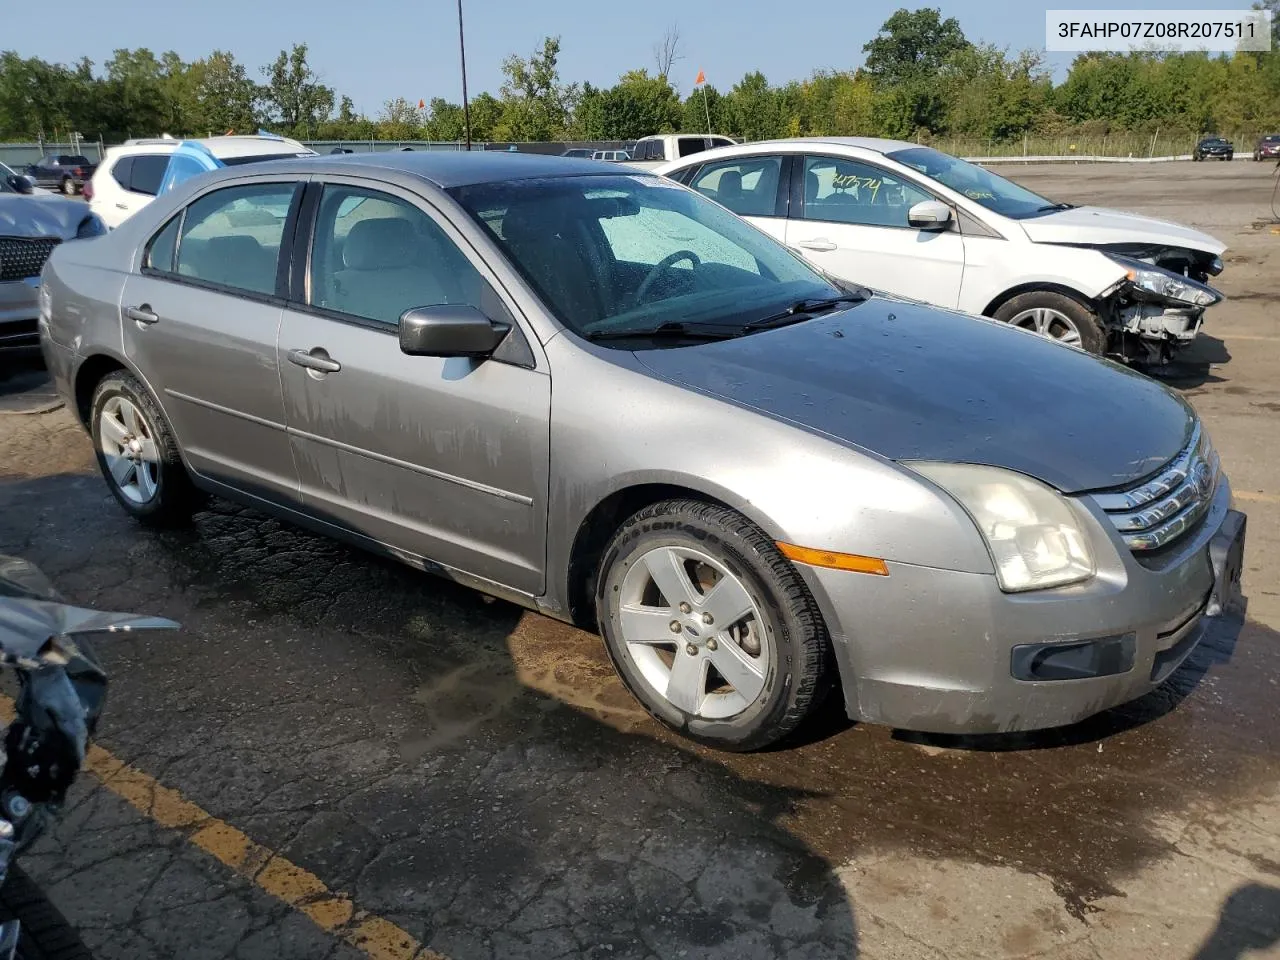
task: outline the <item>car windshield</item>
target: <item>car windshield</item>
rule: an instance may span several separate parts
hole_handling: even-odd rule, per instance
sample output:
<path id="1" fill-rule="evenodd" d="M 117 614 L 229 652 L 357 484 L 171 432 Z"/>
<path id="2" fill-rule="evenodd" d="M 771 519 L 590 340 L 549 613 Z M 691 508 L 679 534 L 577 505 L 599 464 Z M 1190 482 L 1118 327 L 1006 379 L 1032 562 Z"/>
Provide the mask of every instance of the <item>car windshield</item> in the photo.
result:
<path id="1" fill-rule="evenodd" d="M 498 243 L 513 263 L 567 327 L 585 337 L 611 339 L 628 336 L 668 341 L 682 330 L 696 337 L 747 334 L 746 324 L 761 323 L 808 301 L 847 296 L 798 257 L 750 225 L 692 191 L 653 175 L 596 175 L 495 182 L 453 188 L 449 192 Z"/>
<path id="2" fill-rule="evenodd" d="M 889 158 L 914 169 L 1000 215 L 1015 219 L 1022 219 L 1041 215 L 1062 208 L 1062 206 L 974 164 L 925 147 L 913 147 L 886 154 Z"/>
<path id="3" fill-rule="evenodd" d="M 1263 141 L 1269 143 L 1275 143 L 1280 142 L 1280 133 L 1275 135 L 1268 135 L 1263 138 Z"/>

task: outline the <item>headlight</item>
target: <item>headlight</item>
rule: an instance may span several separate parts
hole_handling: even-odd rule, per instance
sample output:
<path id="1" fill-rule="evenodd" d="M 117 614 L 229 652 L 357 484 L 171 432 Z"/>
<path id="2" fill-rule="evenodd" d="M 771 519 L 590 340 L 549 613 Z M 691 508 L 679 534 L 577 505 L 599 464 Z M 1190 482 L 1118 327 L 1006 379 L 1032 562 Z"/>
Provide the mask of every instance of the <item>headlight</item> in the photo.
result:
<path id="1" fill-rule="evenodd" d="M 77 239 L 82 239 L 100 236 L 108 232 L 104 221 L 97 214 L 89 214 L 80 222 L 77 232 Z"/>
<path id="2" fill-rule="evenodd" d="M 1222 297 L 1210 288 L 1179 274 L 1143 262 L 1113 255 L 1113 260 L 1126 269 L 1129 282 L 1139 289 L 1156 297 L 1194 306 L 1207 307 L 1219 301 Z"/>
<path id="3" fill-rule="evenodd" d="M 912 462 L 907 465 L 947 490 L 969 513 L 989 546 L 1000 587 L 1008 592 L 1042 589 L 1080 581 L 1092 577 L 1096 569 L 1088 541 L 1071 506 L 1061 494 L 1046 485 L 1017 473 L 993 467 L 935 462 Z"/>

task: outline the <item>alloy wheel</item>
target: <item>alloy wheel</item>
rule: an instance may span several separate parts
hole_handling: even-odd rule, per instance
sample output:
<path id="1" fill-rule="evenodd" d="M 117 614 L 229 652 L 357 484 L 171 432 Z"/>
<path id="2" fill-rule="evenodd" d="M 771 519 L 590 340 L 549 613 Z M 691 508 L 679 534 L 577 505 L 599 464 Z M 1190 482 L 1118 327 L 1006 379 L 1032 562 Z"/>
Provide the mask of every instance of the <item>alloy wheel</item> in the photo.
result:
<path id="1" fill-rule="evenodd" d="M 718 560 L 698 550 L 682 546 L 660 546 L 643 553 L 627 570 L 620 588 L 618 622 L 621 638 L 642 679 L 660 696 L 685 713 L 704 719 L 726 719 L 741 713 L 759 697 L 769 676 L 773 647 L 757 604 L 745 584 Z"/>
<path id="2" fill-rule="evenodd" d="M 1015 314 L 1008 322 L 1014 325 L 1059 342 L 1079 347 L 1083 345 L 1081 335 L 1075 323 L 1060 311 L 1047 307 L 1034 307 Z"/>
<path id="3" fill-rule="evenodd" d="M 101 410 L 98 427 L 100 449 L 106 460 L 110 477 L 122 494 L 131 501 L 138 504 L 148 503 L 156 496 L 159 485 L 159 455 L 152 428 L 136 405 L 126 397 L 118 395 L 108 398 Z"/>

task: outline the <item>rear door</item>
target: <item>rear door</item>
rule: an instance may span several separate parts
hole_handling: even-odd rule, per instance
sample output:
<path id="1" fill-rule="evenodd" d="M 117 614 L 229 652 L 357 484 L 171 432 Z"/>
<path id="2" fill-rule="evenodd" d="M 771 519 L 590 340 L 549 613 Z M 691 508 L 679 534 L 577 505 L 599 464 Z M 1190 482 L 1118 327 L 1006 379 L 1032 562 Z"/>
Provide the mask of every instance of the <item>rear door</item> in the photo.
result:
<path id="1" fill-rule="evenodd" d="M 304 507 L 310 515 L 392 549 L 533 595 L 543 592 L 549 453 L 550 376 L 537 366 L 512 304 L 497 292 L 496 280 L 452 226 L 420 197 L 392 186 L 336 177 L 310 187 L 307 208 L 315 224 L 309 255 L 300 244 L 297 255 L 307 270 L 295 269 L 294 300 L 284 314 L 278 350 L 289 436 L 296 459 Z M 406 355 L 399 350 L 398 319 L 407 309 L 446 303 L 469 304 L 513 327 L 497 357 L 481 360 Z"/>
<path id="2" fill-rule="evenodd" d="M 144 207 L 157 195 L 169 161 L 169 153 L 138 154 L 118 160 L 111 170 L 112 178 L 120 189 L 113 192 L 112 200 L 114 223 L 118 224 Z"/>
<path id="3" fill-rule="evenodd" d="M 875 289 L 951 308 L 958 304 L 964 268 L 964 241 L 954 219 L 945 231 L 926 231 L 909 225 L 906 213 L 918 202 L 940 199 L 901 175 L 868 162 L 833 156 L 805 155 L 799 158 L 793 176 L 791 213 L 786 225 L 786 243 L 820 268 L 833 275 Z"/>
<path id="4" fill-rule="evenodd" d="M 281 269 L 281 250 L 287 250 L 301 187 L 297 179 L 261 180 L 223 187 L 204 193 L 163 226 L 146 246 L 141 270 L 127 279 L 121 306 L 125 352 L 159 398 L 192 469 L 206 477 L 271 501 L 296 500 L 297 478 L 286 436 L 276 346 L 288 269 Z"/>
<path id="5" fill-rule="evenodd" d="M 785 242 L 788 201 L 788 167 L 791 158 L 780 154 L 732 158 L 703 164 L 687 182 L 691 188 L 716 201 L 771 235 L 780 242 Z"/>

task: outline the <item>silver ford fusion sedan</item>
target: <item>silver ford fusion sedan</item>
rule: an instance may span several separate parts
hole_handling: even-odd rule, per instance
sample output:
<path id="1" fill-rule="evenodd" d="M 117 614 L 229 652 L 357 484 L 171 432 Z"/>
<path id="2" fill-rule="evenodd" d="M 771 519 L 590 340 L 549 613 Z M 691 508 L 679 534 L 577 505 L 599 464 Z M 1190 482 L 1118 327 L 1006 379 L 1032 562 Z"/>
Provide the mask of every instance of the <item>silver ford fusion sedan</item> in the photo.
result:
<path id="1" fill-rule="evenodd" d="M 727 749 L 755 749 L 784 737 L 837 685 L 850 717 L 927 732 L 1013 731 L 1067 724 L 1152 690 L 1189 654 L 1206 622 L 1237 600 L 1245 526 L 1208 436 L 1190 407 L 1158 383 L 1076 350 L 997 323 L 833 284 L 782 246 L 706 198 L 670 181 L 584 160 L 523 155 L 411 153 L 307 158 L 215 171 L 187 182 L 103 239 L 57 248 L 44 271 L 41 343 L 59 388 L 91 434 L 105 480 L 123 508 L 145 524 L 180 522 L 211 492 L 563 619 L 598 627 L 622 680 L 657 718 L 694 739 Z"/>

